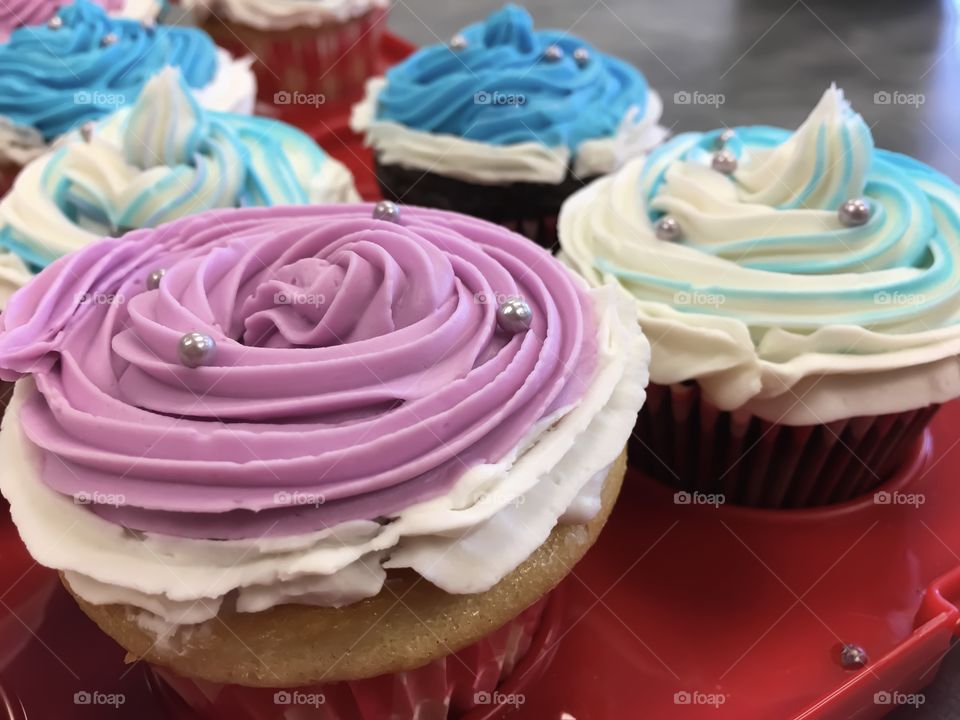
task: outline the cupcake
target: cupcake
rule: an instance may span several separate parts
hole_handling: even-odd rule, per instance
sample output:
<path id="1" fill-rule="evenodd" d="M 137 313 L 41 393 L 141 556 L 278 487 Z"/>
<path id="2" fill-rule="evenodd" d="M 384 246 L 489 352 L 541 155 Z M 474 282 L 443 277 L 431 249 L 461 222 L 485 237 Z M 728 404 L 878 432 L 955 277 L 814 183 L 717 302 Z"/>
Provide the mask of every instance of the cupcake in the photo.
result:
<path id="1" fill-rule="evenodd" d="M 283 2 L 272 0 L 183 0 L 184 7 L 190 8 L 199 24 L 221 45 L 239 54 L 252 53 L 256 59 L 254 67 L 257 77 L 260 100 L 280 106 L 295 104 L 314 107 L 343 100 L 355 100 L 362 96 L 364 81 L 380 71 L 381 44 L 390 0 L 298 0 Z"/>
<path id="2" fill-rule="evenodd" d="M 12 32 L 20 27 L 41 25 L 50 21 L 64 4 L 63 0 L 7 0 L 0 8 L 0 42 L 7 42 Z M 104 8 L 112 15 L 129 18 L 143 22 L 149 22 L 156 19 L 162 8 L 162 3 L 156 0 L 92 0 L 98 5 Z"/>
<path id="3" fill-rule="evenodd" d="M 645 153 L 663 139 L 667 131 L 657 125 L 663 104 L 636 69 L 621 60 L 602 54 L 578 38 L 560 30 L 535 30 L 528 11 L 510 4 L 484 21 L 465 28 L 447 44 L 423 49 L 368 84 L 366 99 L 353 110 L 352 125 L 374 150 L 377 177 L 385 197 L 414 204 L 458 211 L 504 224 L 549 248 L 555 244 L 557 216 L 563 200 L 589 180 L 612 171 L 628 157 Z"/>
<path id="4" fill-rule="evenodd" d="M 36 268 L 42 268 L 60 256 L 86 246 L 107 235 L 120 235 L 130 230 L 156 226 L 185 216 L 216 208 L 358 201 L 351 174 L 342 164 L 327 155 L 310 137 L 295 128 L 270 119 L 217 112 L 202 108 L 179 70 L 168 67 L 149 81 L 137 102 L 84 132 L 70 135 L 58 148 L 30 163 L 20 174 L 12 191 L 0 202 L 0 244 Z"/>
<path id="5" fill-rule="evenodd" d="M 179 67 L 187 84 L 196 90 L 200 102 L 212 108 L 247 113 L 252 111 L 256 83 L 247 60 L 234 60 L 227 52 L 216 47 L 208 36 L 196 29 L 154 25 L 109 16 L 104 8 L 84 0 L 64 7 L 44 25 L 23 27 L 13 32 L 8 42 L 0 44 L 0 186 L 8 187 L 23 164 L 42 153 L 53 140 L 88 121 L 94 121 L 134 101 L 147 81 L 166 65 Z"/>
<path id="6" fill-rule="evenodd" d="M 19 379 L 0 438 L 0 485 L 23 539 L 38 563 L 57 569 L 85 612 L 134 657 L 147 659 L 200 712 L 234 718 L 276 718 L 297 704 L 297 718 L 404 719 L 458 716 L 489 694 L 525 655 L 549 616 L 551 591 L 596 539 L 617 494 L 625 469 L 624 449 L 643 399 L 649 348 L 635 321 L 632 303 L 612 287 L 592 290 L 537 246 L 501 227 L 456 214 L 380 203 L 215 211 L 103 241 L 55 262 L 9 301 L 0 332 L 0 378 Z"/>
<path id="7" fill-rule="evenodd" d="M 653 343 L 650 398 L 638 423 L 638 462 L 649 472 L 681 489 L 724 494 L 728 501 L 763 507 L 806 507 L 848 500 L 885 481 L 910 453 L 940 404 L 960 395 L 960 277 L 957 272 L 959 189 L 951 180 L 913 159 L 875 148 L 870 129 L 833 86 L 797 131 L 758 126 L 680 135 L 649 156 L 575 194 L 562 209 L 560 233 L 564 257 L 593 284 L 616 280 L 637 300 L 638 321 Z"/>

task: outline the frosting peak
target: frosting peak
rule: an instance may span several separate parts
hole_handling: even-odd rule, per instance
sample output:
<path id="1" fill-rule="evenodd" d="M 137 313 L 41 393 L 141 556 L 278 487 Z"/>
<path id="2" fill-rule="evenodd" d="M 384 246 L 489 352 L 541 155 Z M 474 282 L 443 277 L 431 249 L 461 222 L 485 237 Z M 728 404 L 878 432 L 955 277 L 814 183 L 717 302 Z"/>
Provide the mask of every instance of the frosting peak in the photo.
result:
<path id="1" fill-rule="evenodd" d="M 655 219 L 666 213 L 674 217 L 683 229 L 681 243 L 745 267 L 776 272 L 818 275 L 919 266 L 929 259 L 930 242 L 935 231 L 931 201 L 921 188 L 923 178 L 935 176 L 932 170 L 908 166 L 899 155 L 876 150 L 868 126 L 849 106 L 838 89 L 830 87 L 801 128 L 792 133 L 784 129 L 762 126 L 734 128 L 734 135 L 722 148 L 738 158 L 738 168 L 728 175 L 711 169 L 711 161 L 721 144 L 721 131 L 682 134 L 653 153 L 643 172 L 643 200 Z M 865 225 L 847 228 L 837 214 L 844 201 L 863 196 L 870 200 L 875 210 Z"/>
<path id="2" fill-rule="evenodd" d="M 507 45 L 511 46 L 521 53 L 532 53 L 538 45 L 535 33 L 533 18 L 526 9 L 515 5 L 508 5 L 494 13 L 488 18 L 483 36 L 485 46 L 489 48 L 502 45 Z"/>
<path id="3" fill-rule="evenodd" d="M 853 111 L 841 91 L 834 85 L 829 88 L 806 120 L 789 139 L 773 147 L 765 147 L 760 141 L 750 149 L 736 175 L 741 201 L 781 208 L 815 208 L 835 211 L 846 199 L 863 196 L 874 148 L 872 136 L 862 117 Z"/>

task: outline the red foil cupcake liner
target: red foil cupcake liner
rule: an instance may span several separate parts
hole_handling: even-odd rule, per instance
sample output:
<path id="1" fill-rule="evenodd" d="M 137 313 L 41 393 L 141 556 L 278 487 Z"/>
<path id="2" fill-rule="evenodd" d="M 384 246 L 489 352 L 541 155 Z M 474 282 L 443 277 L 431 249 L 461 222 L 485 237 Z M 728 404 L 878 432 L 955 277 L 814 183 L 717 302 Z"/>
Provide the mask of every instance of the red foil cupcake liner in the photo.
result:
<path id="1" fill-rule="evenodd" d="M 255 57 L 253 68 L 258 84 L 258 99 L 281 110 L 284 106 L 313 104 L 318 111 L 328 104 L 362 98 L 366 79 L 380 73 L 381 46 L 386 25 L 387 8 L 373 8 L 362 16 L 342 23 L 329 23 L 317 28 L 298 28 L 287 31 L 264 31 L 243 27 L 215 18 L 208 19 L 203 26 L 219 45 L 239 57 L 250 55 Z"/>
<path id="2" fill-rule="evenodd" d="M 651 384 L 630 447 L 630 463 L 683 493 L 676 501 L 713 504 L 725 502 L 762 508 L 804 508 L 844 502 L 870 491 L 885 482 L 905 460 L 940 406 L 936 405 L 901 413 L 845 419 L 819 425 L 799 426 L 778 425 L 747 413 L 720 411 L 703 398 L 700 387 L 696 383 L 667 386 Z"/>
<path id="3" fill-rule="evenodd" d="M 554 644 L 543 641 L 551 625 L 559 623 L 559 613 L 555 608 L 555 598 L 548 595 L 492 634 L 452 655 L 436 660 L 414 670 L 362 680 L 320 684 L 306 687 L 281 689 L 257 688 L 217 684 L 182 677 L 165 668 L 154 667 L 153 672 L 175 693 L 177 704 L 185 704 L 202 720 L 275 720 L 281 717 L 294 717 L 298 720 L 444 720 L 462 717 L 465 713 L 521 705 L 524 699 L 514 688 L 500 688 L 519 664 L 534 665 L 540 673 L 548 664 Z M 529 666 L 522 674 L 526 678 L 534 673 Z"/>

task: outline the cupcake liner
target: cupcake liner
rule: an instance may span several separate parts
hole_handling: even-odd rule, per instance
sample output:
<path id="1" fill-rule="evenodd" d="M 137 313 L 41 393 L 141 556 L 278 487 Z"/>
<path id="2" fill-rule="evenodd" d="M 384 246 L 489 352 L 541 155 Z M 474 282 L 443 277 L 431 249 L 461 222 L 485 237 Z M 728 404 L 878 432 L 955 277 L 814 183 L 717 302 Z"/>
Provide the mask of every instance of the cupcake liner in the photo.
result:
<path id="1" fill-rule="evenodd" d="M 218 44 L 238 56 L 254 55 L 253 69 L 258 83 L 258 99 L 265 103 L 278 106 L 310 105 L 319 110 L 328 104 L 362 98 L 366 79 L 380 72 L 380 50 L 386 22 L 387 8 L 373 8 L 362 16 L 343 22 L 331 22 L 316 28 L 305 27 L 282 31 L 265 31 L 239 25 L 211 16 L 201 25 Z"/>
<path id="2" fill-rule="evenodd" d="M 22 168 L 20 164 L 4 162 L 0 164 L 0 197 L 3 197 L 12 187 L 18 175 Z"/>
<path id="3" fill-rule="evenodd" d="M 666 386 L 651 384 L 630 448 L 630 462 L 661 481 L 688 494 L 677 502 L 727 502 L 746 506 L 770 508 L 804 508 L 848 501 L 884 483 L 907 458 L 940 406 L 936 405 L 895 414 L 845 419 L 819 425 L 797 426 L 780 425 L 743 412 L 720 411 L 703 398 L 700 386 L 694 383 Z"/>
<path id="4" fill-rule="evenodd" d="M 550 251 L 558 249 L 557 222 L 560 209 L 565 199 L 595 178 L 580 179 L 570 175 L 560 184 L 514 183 L 499 185 L 476 184 L 429 172 L 381 163 L 378 158 L 374 160 L 378 183 L 385 198 L 401 203 L 453 211 L 478 217 L 502 225 L 523 235 Z"/>
<path id="5" fill-rule="evenodd" d="M 480 641 L 453 654 L 433 661 L 413 670 L 361 680 L 319 684 L 305 687 L 282 689 L 222 685 L 183 677 L 168 669 L 154 666 L 153 671 L 175 695 L 167 698 L 173 703 L 186 706 L 204 720 L 275 720 L 280 717 L 295 717 L 299 720 L 444 720 L 458 717 L 473 709 L 516 703 L 516 695 L 502 694 L 498 689 L 519 664 L 535 654 L 538 665 L 545 667 L 549 659 L 540 639 L 559 618 L 553 595 L 547 595 L 512 621 Z"/>

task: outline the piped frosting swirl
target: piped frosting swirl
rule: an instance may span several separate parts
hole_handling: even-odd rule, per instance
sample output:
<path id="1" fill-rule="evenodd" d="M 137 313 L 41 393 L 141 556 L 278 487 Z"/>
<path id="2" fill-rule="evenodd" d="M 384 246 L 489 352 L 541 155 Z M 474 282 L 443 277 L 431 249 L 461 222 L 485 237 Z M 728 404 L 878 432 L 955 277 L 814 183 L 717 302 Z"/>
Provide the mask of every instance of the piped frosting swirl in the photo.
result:
<path id="1" fill-rule="evenodd" d="M 110 17 L 103 8 L 86 0 L 79 0 L 59 10 L 60 27 L 43 25 L 23 27 L 13 32 L 8 42 L 0 45 L 0 114 L 18 124 L 36 128 L 48 141 L 89 120 L 95 120 L 134 101 L 149 78 L 166 65 L 178 67 L 190 87 L 201 88 L 213 82 L 218 66 L 217 48 L 209 37 L 198 29 L 169 26 L 147 26 L 132 20 Z"/>
<path id="2" fill-rule="evenodd" d="M 652 154 L 646 163 L 637 162 L 572 198 L 561 217 L 561 239 L 566 256 L 592 282 L 615 279 L 637 298 L 641 324 L 655 342 L 651 379 L 664 385 L 696 378 L 720 408 L 749 407 L 773 421 L 812 425 L 838 418 L 903 411 L 960 395 L 955 356 L 960 350 L 960 193 L 955 183 L 919 162 L 875 147 L 868 127 L 836 88 L 830 88 L 797 132 L 768 127 L 738 127 L 725 143 L 721 131 L 679 135 Z M 866 223 L 852 228 L 842 222 L 837 211 L 847 199 L 863 197 L 873 209 Z M 666 215 L 677 221 L 681 234 L 677 241 L 657 240 L 653 224 Z M 737 168 L 729 175 L 712 169 L 712 158 L 722 148 L 737 158 Z M 892 392 L 870 392 L 882 378 Z"/>
<path id="3" fill-rule="evenodd" d="M 350 520 L 381 517 L 444 492 L 467 468 L 501 458 L 539 423 L 577 402 L 594 375 L 597 359 L 597 320 L 590 298 L 567 271 L 534 246 L 487 223 L 443 213 L 407 209 L 400 225 L 371 219 L 370 205 L 219 211 L 99 243 L 55 263 L 8 303 L 0 336 L 0 376 L 10 379 L 32 372 L 39 391 L 24 404 L 20 418 L 26 438 L 57 462 L 43 462 L 42 482 L 60 494 L 123 495 L 124 505 L 91 504 L 99 515 L 133 529 L 196 538 L 240 538 L 307 533 Z M 535 315 L 529 332 L 509 336 L 497 329 L 495 297 L 523 296 Z M 186 368 L 177 357 L 180 336 L 195 330 L 211 335 L 218 345 L 213 361 L 199 369 Z M 158 267 L 166 271 L 158 290 L 146 290 L 146 277 Z M 324 498 L 315 508 L 289 504 L 288 496 Z"/>
<path id="4" fill-rule="evenodd" d="M 0 242 L 38 268 L 62 255 L 91 243 L 105 235 L 118 235 L 129 230 L 156 226 L 206 209 L 347 201 L 357 199 L 349 171 L 322 151 L 311 138 L 295 128 L 273 120 L 210 111 L 201 107 L 178 70 L 168 67 L 150 80 L 135 105 L 96 126 L 88 143 L 78 133 L 51 154 L 34 162 L 23 171 L 11 193 L 0 204 Z"/>

